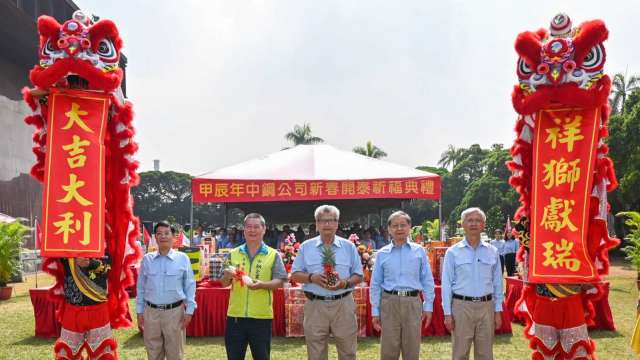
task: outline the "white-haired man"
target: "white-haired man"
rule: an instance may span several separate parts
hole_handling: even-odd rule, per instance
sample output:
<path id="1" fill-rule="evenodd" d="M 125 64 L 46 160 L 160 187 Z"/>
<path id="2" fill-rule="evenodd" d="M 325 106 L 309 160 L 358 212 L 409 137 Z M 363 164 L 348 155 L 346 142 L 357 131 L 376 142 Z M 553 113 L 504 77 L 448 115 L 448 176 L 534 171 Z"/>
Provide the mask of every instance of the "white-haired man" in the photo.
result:
<path id="1" fill-rule="evenodd" d="M 316 227 L 320 235 L 305 241 L 300 247 L 299 252 L 292 266 L 292 280 L 304 284 L 303 289 L 308 300 L 304 307 L 304 330 L 308 356 L 310 360 L 328 360 L 328 337 L 333 334 L 336 344 L 339 360 L 355 360 L 357 347 L 357 330 L 356 307 L 352 294 L 353 287 L 362 281 L 363 272 L 360 257 L 354 244 L 346 239 L 336 236 L 339 218 L 339 211 L 335 206 L 327 205 L 322 205 L 315 210 Z M 323 252 L 330 249 L 333 254 L 335 261 L 335 271 L 339 275 L 335 285 L 331 285 L 329 280 L 324 271 L 323 260 Z"/>
<path id="2" fill-rule="evenodd" d="M 469 359 L 470 346 L 474 343 L 474 360 L 486 360 L 493 359 L 492 347 L 495 328 L 500 328 L 502 321 L 502 278 L 499 255 L 495 247 L 481 240 L 480 235 L 485 228 L 486 216 L 480 208 L 470 208 L 463 211 L 461 215 L 462 224 L 465 235 L 465 239 L 451 247 L 446 251 L 442 275 L 442 304 L 445 316 L 445 326 L 452 334 L 453 348 L 452 359 L 457 360 Z"/>

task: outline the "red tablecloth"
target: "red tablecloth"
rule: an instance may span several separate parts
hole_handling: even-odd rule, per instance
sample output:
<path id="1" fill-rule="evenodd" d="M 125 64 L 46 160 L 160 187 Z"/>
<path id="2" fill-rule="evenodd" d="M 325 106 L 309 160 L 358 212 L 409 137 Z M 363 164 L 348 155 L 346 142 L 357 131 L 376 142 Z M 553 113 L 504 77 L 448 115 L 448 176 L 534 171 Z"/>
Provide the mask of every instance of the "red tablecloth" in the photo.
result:
<path id="1" fill-rule="evenodd" d="M 422 336 L 444 336 L 449 334 L 444 325 L 444 312 L 442 307 L 441 288 L 438 284 L 435 288 L 435 297 L 433 307 L 433 311 L 432 322 L 428 328 L 422 330 Z M 512 327 L 506 312 L 503 311 L 503 317 L 502 326 L 500 329 L 496 329 L 495 333 L 498 334 L 512 333 Z M 368 302 L 367 311 L 368 318 L 367 325 L 367 336 L 379 336 L 379 332 L 374 330 L 371 318 L 371 306 Z M 367 287 L 367 295 L 369 289 Z"/>
<path id="2" fill-rule="evenodd" d="M 608 330 L 615 331 L 615 326 L 608 300 L 610 286 L 609 282 L 605 282 L 603 288 L 604 292 L 599 300 L 592 302 L 595 312 L 594 319 L 588 323 L 589 330 Z M 516 277 L 506 277 L 507 287 L 507 295 L 505 299 L 505 314 L 509 312 L 509 318 L 513 321 L 524 323 L 524 319 L 521 317 L 516 318 L 514 314 L 514 309 L 516 301 L 520 298 L 523 287 L 523 281 Z"/>
<path id="3" fill-rule="evenodd" d="M 226 324 L 226 315 L 229 297 L 229 288 L 214 288 L 198 287 L 196 291 L 196 300 L 198 307 L 194 314 L 192 321 L 187 330 L 187 336 L 224 336 Z M 428 328 L 423 330 L 422 336 L 443 336 L 448 334 L 444 326 L 444 315 L 441 303 L 441 293 L 440 286 L 436 286 L 436 295 L 434 303 L 434 311 L 432 323 Z M 274 309 L 274 318 L 272 330 L 274 336 L 285 336 L 286 332 L 285 311 L 284 289 L 277 289 L 274 293 L 273 305 Z M 374 331 L 371 320 L 371 306 L 367 300 L 366 312 L 366 336 L 374 336 L 379 335 Z M 512 332 L 511 324 L 507 314 L 503 312 L 503 327 L 495 331 L 499 334 Z M 363 288 L 364 296 L 368 299 L 369 288 Z"/>
<path id="4" fill-rule="evenodd" d="M 230 288 L 219 288 L 197 287 L 195 299 L 197 304 L 197 308 L 190 324 L 187 329 L 187 336 L 224 336 L 226 325 L 226 317 L 230 292 Z M 284 336 L 286 327 L 284 313 L 284 296 L 283 289 L 276 289 L 274 292 L 273 301 L 274 317 L 272 325 L 272 332 L 273 336 Z"/>
<path id="5" fill-rule="evenodd" d="M 34 288 L 29 290 L 30 296 L 34 311 L 35 323 L 35 336 L 40 337 L 48 337 L 55 338 L 59 337 L 61 329 L 61 325 L 56 319 L 55 313 L 56 309 L 54 302 L 49 300 L 48 296 L 49 286 L 44 288 Z"/>

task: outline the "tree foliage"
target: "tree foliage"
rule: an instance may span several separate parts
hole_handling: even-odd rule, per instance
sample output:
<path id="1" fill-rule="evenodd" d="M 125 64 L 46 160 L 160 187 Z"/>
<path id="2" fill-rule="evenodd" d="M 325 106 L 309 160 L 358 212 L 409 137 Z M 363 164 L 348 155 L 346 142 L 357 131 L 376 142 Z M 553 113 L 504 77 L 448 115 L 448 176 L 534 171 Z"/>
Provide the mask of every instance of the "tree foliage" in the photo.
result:
<path id="1" fill-rule="evenodd" d="M 611 97 L 609 100 L 611 108 L 612 114 L 620 113 L 624 114 L 626 109 L 625 104 L 628 96 L 632 93 L 640 88 L 640 76 L 633 76 L 627 77 L 626 74 L 619 73 L 614 76 L 612 83 L 612 88 Z"/>
<path id="2" fill-rule="evenodd" d="M 305 122 L 302 126 L 298 125 L 294 125 L 293 130 L 285 134 L 285 139 L 293 144 L 293 146 L 302 145 L 312 145 L 322 143 L 325 141 L 322 138 L 312 135 L 311 125 Z"/>
<path id="3" fill-rule="evenodd" d="M 353 152 L 369 157 L 377 159 L 382 158 L 387 156 L 387 153 L 380 148 L 373 144 L 372 141 L 367 141 L 366 146 L 357 146 L 353 148 Z"/>
<path id="4" fill-rule="evenodd" d="M 181 225 L 189 223 L 190 219 L 191 193 L 191 181 L 192 177 L 188 174 L 171 171 L 162 172 L 158 171 L 149 171 L 140 173 L 140 184 L 131 190 L 134 201 L 134 213 L 143 221 L 157 221 L 170 219 Z M 214 224 L 221 225 L 224 218 L 224 208 L 215 204 L 194 204 L 194 224 Z"/>
<path id="5" fill-rule="evenodd" d="M 621 212 L 616 215 L 619 217 L 626 217 L 625 225 L 627 225 L 630 231 L 629 233 L 625 238 L 627 245 L 621 250 L 627 255 L 626 259 L 630 261 L 636 270 L 640 272 L 640 213 L 635 211 L 630 211 L 628 212 Z"/>
<path id="6" fill-rule="evenodd" d="M 456 148 L 450 145 L 439 161 L 441 168 L 423 166 L 417 168 L 419 169 L 439 174 L 441 178 L 442 190 L 442 214 L 448 225 L 449 235 L 454 235 L 461 211 L 470 207 L 481 207 L 488 215 L 487 227 L 489 232 L 499 227 L 503 227 L 507 216 L 514 213 L 518 206 L 518 195 L 507 182 L 511 174 L 504 163 L 510 159 L 509 151 L 500 144 L 495 144 L 489 149 L 483 149 L 477 143 L 467 148 Z M 432 213 L 418 219 L 437 217 L 437 203 L 425 201 L 415 201 L 406 208 L 411 213 L 428 213 L 423 209 L 428 206 Z M 451 166 L 451 171 L 447 170 L 446 166 Z M 435 217 L 431 214 L 435 211 Z"/>
<path id="7" fill-rule="evenodd" d="M 0 287 L 5 286 L 20 265 L 20 249 L 22 245 L 24 236 L 29 229 L 19 221 L 15 221 L 10 223 L 6 223 L 0 222 Z"/>

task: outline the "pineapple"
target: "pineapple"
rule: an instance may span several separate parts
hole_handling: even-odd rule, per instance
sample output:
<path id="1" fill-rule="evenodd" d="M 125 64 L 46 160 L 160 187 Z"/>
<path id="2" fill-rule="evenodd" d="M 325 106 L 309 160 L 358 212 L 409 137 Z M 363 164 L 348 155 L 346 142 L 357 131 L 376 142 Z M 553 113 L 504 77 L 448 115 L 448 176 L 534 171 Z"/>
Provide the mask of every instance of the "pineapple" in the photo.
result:
<path id="1" fill-rule="evenodd" d="M 338 281 L 338 274 L 334 271 L 335 265 L 335 255 L 333 249 L 330 247 L 323 247 L 322 254 L 322 262 L 324 269 L 324 274 L 327 279 L 327 286 L 335 286 Z"/>

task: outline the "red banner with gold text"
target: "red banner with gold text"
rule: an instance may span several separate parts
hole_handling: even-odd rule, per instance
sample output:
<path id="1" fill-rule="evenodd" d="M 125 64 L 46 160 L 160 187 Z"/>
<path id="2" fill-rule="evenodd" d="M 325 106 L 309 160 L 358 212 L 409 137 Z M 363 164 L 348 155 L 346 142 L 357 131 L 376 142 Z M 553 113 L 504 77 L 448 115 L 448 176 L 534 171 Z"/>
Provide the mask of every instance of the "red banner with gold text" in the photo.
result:
<path id="1" fill-rule="evenodd" d="M 593 171 L 596 159 L 597 134 L 599 129 L 600 117 L 599 109 L 574 109 L 546 109 L 539 112 L 537 117 L 534 141 L 531 228 L 530 250 L 531 248 L 529 281 L 541 283 L 577 283 L 597 281 L 596 267 L 588 253 L 587 240 L 589 205 L 593 182 Z"/>
<path id="2" fill-rule="evenodd" d="M 90 92 L 65 90 L 61 92 L 54 89 L 49 97 L 49 108 L 47 130 L 47 151 L 46 155 L 43 209 L 44 228 L 42 246 L 42 257 L 96 257 L 103 256 L 105 248 L 104 231 L 104 216 L 105 152 L 104 141 L 109 105 L 109 96 Z"/>
<path id="3" fill-rule="evenodd" d="M 327 200 L 336 199 L 364 199 L 387 198 L 414 199 L 439 199 L 440 193 L 440 177 L 426 177 L 420 178 L 349 180 L 228 180 L 196 178 L 192 180 L 192 189 L 194 202 L 198 203 L 215 202 L 256 202 L 279 201 Z"/>

